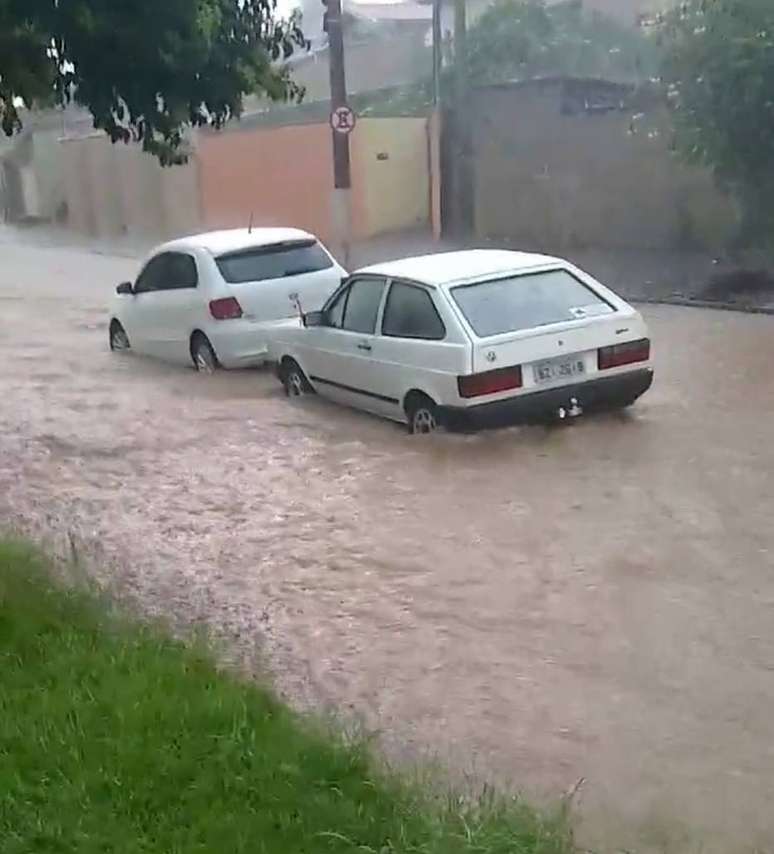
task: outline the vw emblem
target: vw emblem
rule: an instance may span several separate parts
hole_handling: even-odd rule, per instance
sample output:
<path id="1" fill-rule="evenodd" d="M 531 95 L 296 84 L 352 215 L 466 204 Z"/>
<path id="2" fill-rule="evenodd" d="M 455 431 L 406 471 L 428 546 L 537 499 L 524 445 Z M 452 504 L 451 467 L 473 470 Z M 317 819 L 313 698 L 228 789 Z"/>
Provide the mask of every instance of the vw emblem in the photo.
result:
<path id="1" fill-rule="evenodd" d="M 496 361 L 497 357 L 496 353 L 493 351 L 488 351 L 485 357 L 487 361 L 491 363 Z"/>

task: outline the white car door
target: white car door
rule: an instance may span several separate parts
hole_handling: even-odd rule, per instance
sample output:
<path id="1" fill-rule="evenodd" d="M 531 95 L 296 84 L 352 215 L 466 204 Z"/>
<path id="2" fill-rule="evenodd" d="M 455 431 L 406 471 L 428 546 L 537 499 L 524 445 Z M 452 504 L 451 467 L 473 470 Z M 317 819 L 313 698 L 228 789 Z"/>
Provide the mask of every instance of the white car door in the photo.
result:
<path id="1" fill-rule="evenodd" d="M 377 322 L 386 286 L 385 277 L 371 276 L 359 276 L 353 278 L 328 307 L 326 313 L 327 325 L 314 330 L 314 338 L 309 347 L 306 367 L 310 378 L 320 393 L 344 403 L 374 412 L 383 413 L 385 402 L 374 388 L 373 352 Z"/>
<path id="2" fill-rule="evenodd" d="M 160 358 L 182 364 L 190 364 L 190 337 L 201 315 L 204 298 L 199 289 L 199 277 L 195 258 L 187 252 L 169 252 L 164 254 L 165 263 L 160 273 L 162 280 L 149 309 L 149 322 L 154 340 L 154 349 Z"/>
<path id="3" fill-rule="evenodd" d="M 321 311 L 322 323 L 304 329 L 294 337 L 292 349 L 298 357 L 307 376 L 315 385 L 319 395 L 339 400 L 340 396 L 337 392 L 337 385 L 334 378 L 334 358 L 331 351 L 335 345 L 330 331 L 341 329 L 344 310 L 349 292 L 349 288 L 347 284 L 331 297 Z"/>
<path id="4" fill-rule="evenodd" d="M 443 300 L 436 299 L 433 291 L 421 285 L 399 281 L 392 281 L 386 296 L 380 324 L 380 334 L 374 339 L 372 354 L 373 367 L 370 379 L 370 390 L 386 403 L 384 415 L 403 419 L 405 397 L 409 391 L 421 391 L 438 404 L 446 404 L 456 399 L 457 377 L 470 367 L 470 342 Z"/>
<path id="5" fill-rule="evenodd" d="M 133 286 L 132 295 L 126 298 L 126 304 L 122 306 L 121 321 L 127 333 L 133 349 L 137 352 L 155 356 L 161 356 L 159 337 L 159 331 L 153 327 L 158 316 L 157 307 L 161 290 L 165 279 L 164 273 L 166 266 L 166 252 L 149 259 L 141 271 Z"/>

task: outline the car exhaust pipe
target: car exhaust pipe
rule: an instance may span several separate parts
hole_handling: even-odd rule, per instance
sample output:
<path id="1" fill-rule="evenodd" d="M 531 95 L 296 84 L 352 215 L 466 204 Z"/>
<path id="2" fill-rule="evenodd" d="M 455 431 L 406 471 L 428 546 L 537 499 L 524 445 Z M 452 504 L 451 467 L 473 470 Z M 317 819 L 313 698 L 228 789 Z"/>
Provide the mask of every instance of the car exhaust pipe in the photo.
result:
<path id="1" fill-rule="evenodd" d="M 556 418 L 561 421 L 578 417 L 583 414 L 583 409 L 576 398 L 574 397 L 569 400 L 569 407 L 560 406 L 556 411 Z"/>

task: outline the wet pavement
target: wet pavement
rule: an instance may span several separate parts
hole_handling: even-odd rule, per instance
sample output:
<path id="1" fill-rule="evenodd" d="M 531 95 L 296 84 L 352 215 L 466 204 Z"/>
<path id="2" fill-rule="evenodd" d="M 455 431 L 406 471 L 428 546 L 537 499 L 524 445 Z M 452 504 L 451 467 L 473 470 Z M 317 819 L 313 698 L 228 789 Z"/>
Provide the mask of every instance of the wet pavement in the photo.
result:
<path id="1" fill-rule="evenodd" d="M 655 388 L 628 414 L 585 419 L 567 427 L 413 439 L 396 426 L 314 400 L 287 402 L 268 371 L 207 376 L 108 352 L 104 310 L 112 287 L 134 271 L 133 261 L 69 249 L 28 247 L 0 244 L 0 523 L 16 526 L 86 557 L 101 579 L 151 613 L 182 625 L 207 624 L 226 640 L 226 654 L 250 666 L 264 661 L 284 693 L 300 705 L 335 710 L 379 730 L 387 755 L 408 763 L 428 758 L 477 779 L 493 779 L 540 796 L 556 796 L 582 777 L 581 836 L 599 849 L 741 851 L 774 849 L 774 318 L 670 307 L 647 308 L 658 360 Z"/>

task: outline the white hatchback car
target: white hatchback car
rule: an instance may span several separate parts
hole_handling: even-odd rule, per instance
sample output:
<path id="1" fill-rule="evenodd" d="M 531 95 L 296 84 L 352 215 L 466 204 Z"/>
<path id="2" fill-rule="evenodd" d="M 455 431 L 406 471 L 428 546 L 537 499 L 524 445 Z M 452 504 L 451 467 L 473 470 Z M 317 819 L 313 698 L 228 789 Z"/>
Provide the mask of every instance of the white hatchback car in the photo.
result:
<path id="1" fill-rule="evenodd" d="M 319 309 L 347 274 L 315 237 L 305 232 L 284 228 L 259 228 L 211 232 L 171 241 L 156 248 L 146 260 L 136 281 L 119 285 L 111 310 L 109 338 L 111 350 L 129 349 L 177 363 L 192 363 L 200 371 L 210 372 L 217 367 L 233 368 L 254 366 L 266 360 L 268 330 L 274 323 L 298 316 L 297 301 L 307 310 Z"/>
<path id="2" fill-rule="evenodd" d="M 650 342 L 645 322 L 637 311 L 603 285 L 568 262 L 545 256 L 505 251 L 476 250 L 397 260 L 352 273 L 320 312 L 305 314 L 302 324 L 275 330 L 269 349 L 287 393 L 294 396 L 313 390 L 336 401 L 408 424 L 413 433 L 431 432 L 439 426 L 489 426 L 533 420 L 573 417 L 588 409 L 629 406 L 649 388 L 653 379 Z"/>

